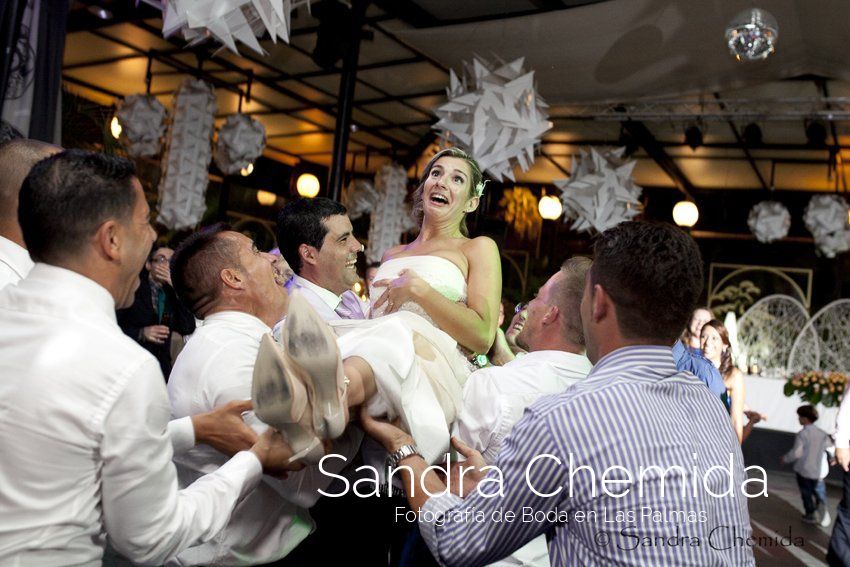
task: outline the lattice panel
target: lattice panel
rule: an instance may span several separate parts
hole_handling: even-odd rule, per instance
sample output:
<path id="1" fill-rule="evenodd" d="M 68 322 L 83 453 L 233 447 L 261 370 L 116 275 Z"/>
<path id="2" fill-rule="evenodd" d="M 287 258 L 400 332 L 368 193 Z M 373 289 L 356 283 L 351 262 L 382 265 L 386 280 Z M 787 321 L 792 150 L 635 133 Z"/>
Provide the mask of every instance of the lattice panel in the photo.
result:
<path id="1" fill-rule="evenodd" d="M 790 354 L 787 369 L 790 374 L 810 370 L 833 371 L 845 373 L 850 372 L 850 299 L 840 299 L 829 304 L 812 317 L 795 341 Z"/>
<path id="2" fill-rule="evenodd" d="M 762 298 L 750 307 L 738 321 L 739 360 L 747 365 L 756 363 L 769 374 L 781 373 L 786 369 L 791 350 L 797 338 L 809 319 L 807 310 L 799 301 L 787 295 L 777 294 Z"/>

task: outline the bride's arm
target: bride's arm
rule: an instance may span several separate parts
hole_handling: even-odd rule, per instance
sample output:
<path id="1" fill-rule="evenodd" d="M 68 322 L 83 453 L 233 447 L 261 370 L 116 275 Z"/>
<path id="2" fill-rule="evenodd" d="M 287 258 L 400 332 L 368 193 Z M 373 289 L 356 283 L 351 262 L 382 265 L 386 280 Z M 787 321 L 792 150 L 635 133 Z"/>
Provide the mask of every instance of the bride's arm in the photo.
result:
<path id="1" fill-rule="evenodd" d="M 467 349 L 476 353 L 487 353 L 492 345 L 495 338 L 502 287 L 501 263 L 498 248 L 495 242 L 487 237 L 478 237 L 466 243 L 463 250 L 468 261 L 469 269 L 467 283 L 467 305 L 449 300 L 423 281 L 421 286 L 413 286 L 411 291 L 417 302 L 434 321 L 436 325 Z"/>

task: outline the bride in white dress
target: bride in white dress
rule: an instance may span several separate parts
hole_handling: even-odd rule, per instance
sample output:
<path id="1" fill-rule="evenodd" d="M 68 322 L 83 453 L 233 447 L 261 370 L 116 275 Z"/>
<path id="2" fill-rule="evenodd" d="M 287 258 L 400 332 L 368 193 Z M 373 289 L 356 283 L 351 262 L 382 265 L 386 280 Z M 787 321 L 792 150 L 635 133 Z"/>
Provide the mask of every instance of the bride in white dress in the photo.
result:
<path id="1" fill-rule="evenodd" d="M 413 242 L 387 250 L 372 286 L 375 297 L 369 320 L 330 322 L 336 335 L 297 295 L 293 295 L 283 332 L 284 351 L 262 346 L 255 373 L 270 372 L 285 376 L 287 383 L 278 386 L 296 398 L 293 407 L 263 409 L 263 401 L 254 395 L 260 418 L 286 432 L 312 423 L 317 437 L 335 437 L 341 433 L 347 421 L 347 408 L 366 404 L 371 414 L 398 417 L 413 436 L 422 455 L 433 463 L 449 449 L 449 431 L 462 399 L 462 387 L 471 369 L 467 358 L 475 353 L 487 353 L 495 337 L 501 293 L 501 269 L 498 248 L 490 237 L 468 238 L 464 217 L 476 209 L 484 186 L 479 165 L 460 149 L 450 148 L 435 155 L 425 168 L 416 194 L 414 209 L 422 214 L 421 232 Z M 305 461 L 314 461 L 322 452 L 314 439 L 312 446 L 298 452 Z M 296 399 L 303 390 L 314 401 L 307 405 Z"/>

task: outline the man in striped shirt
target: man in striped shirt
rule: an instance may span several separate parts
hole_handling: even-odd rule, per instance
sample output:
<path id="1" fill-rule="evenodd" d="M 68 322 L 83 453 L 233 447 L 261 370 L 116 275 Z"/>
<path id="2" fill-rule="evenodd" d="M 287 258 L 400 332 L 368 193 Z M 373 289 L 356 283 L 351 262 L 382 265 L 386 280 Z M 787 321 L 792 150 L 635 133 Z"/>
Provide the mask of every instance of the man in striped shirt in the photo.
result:
<path id="1" fill-rule="evenodd" d="M 396 460 L 412 508 L 419 511 L 418 522 L 426 543 L 442 565 L 471 566 L 493 563 L 542 533 L 548 535 L 551 565 L 754 565 L 746 495 L 746 479 L 741 451 L 722 403 L 693 374 L 677 371 L 670 348 L 684 327 L 702 289 L 702 261 L 693 239 L 670 225 L 628 221 L 601 234 L 594 245 L 594 263 L 586 279 L 581 311 L 588 357 L 596 365 L 584 381 L 558 395 L 546 397 L 531 406 L 503 444 L 495 467 L 464 500 L 451 493 L 415 451 L 412 438 L 396 427 L 364 417 L 364 429 L 382 443 Z"/>

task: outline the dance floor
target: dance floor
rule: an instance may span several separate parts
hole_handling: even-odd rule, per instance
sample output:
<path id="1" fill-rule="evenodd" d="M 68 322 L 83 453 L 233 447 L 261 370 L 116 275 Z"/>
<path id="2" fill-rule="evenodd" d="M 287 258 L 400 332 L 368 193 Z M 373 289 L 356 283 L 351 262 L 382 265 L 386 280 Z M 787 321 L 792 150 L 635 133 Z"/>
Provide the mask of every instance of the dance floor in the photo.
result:
<path id="1" fill-rule="evenodd" d="M 773 567 L 798 566 L 826 566 L 825 557 L 832 528 L 805 524 L 800 519 L 803 512 L 802 504 L 794 475 L 780 472 L 768 471 L 768 496 L 750 500 L 749 509 L 755 538 L 758 542 L 754 547 L 755 558 L 758 565 L 769 565 Z M 838 484 L 827 483 L 829 511 L 834 521 L 836 507 L 840 499 L 841 488 Z"/>

